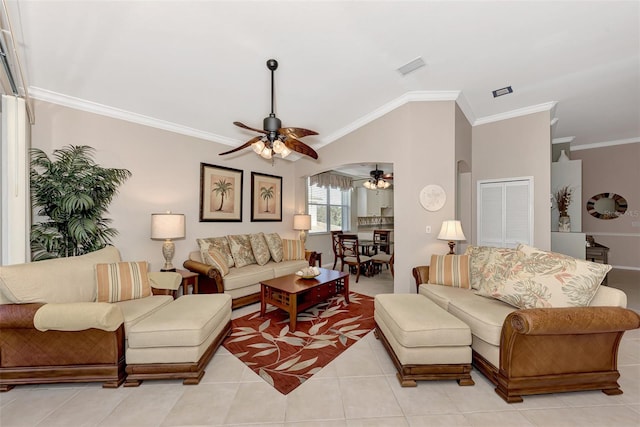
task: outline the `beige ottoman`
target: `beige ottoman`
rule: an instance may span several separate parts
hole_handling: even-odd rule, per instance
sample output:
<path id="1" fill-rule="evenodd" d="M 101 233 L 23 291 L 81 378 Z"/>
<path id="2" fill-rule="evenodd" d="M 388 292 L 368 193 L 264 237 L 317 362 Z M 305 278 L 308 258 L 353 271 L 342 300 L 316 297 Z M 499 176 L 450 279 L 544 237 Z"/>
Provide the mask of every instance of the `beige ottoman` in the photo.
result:
<path id="1" fill-rule="evenodd" d="M 416 380 L 431 380 L 456 379 L 461 386 L 475 385 L 470 374 L 472 367 L 471 333 L 467 325 L 424 296 L 413 294 L 380 294 L 375 297 L 375 307 L 374 316 L 376 324 L 375 336 L 382 341 L 398 372 L 397 377 L 403 387 L 416 386 Z"/>
<path id="2" fill-rule="evenodd" d="M 127 339 L 128 343 L 125 355 L 127 377 L 124 386 L 138 386 L 143 379 L 183 379 L 183 384 L 198 384 L 204 373 L 204 368 L 231 329 L 231 296 L 224 294 L 213 294 L 201 295 L 183 295 L 130 328 Z"/>

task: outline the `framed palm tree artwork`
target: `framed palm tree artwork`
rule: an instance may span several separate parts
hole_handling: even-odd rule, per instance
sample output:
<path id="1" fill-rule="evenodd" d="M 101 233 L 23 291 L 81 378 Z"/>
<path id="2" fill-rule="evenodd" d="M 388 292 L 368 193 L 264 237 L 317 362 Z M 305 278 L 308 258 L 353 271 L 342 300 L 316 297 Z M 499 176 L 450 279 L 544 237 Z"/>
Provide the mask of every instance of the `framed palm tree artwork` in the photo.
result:
<path id="1" fill-rule="evenodd" d="M 201 163 L 200 174 L 200 222 L 213 221 L 238 222 L 242 222 L 242 204 L 243 172 L 242 170 Z"/>
<path id="2" fill-rule="evenodd" d="M 251 221 L 282 221 L 282 177 L 252 172 L 251 175 Z"/>

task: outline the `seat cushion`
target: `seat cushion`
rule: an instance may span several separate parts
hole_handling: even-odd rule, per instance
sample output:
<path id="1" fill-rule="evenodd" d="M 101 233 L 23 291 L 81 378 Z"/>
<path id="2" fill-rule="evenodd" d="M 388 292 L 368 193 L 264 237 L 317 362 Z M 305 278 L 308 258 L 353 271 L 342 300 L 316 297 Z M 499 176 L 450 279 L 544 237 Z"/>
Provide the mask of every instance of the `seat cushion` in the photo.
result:
<path id="1" fill-rule="evenodd" d="M 375 297 L 374 308 L 374 316 L 377 322 L 383 322 L 400 345 L 404 347 L 433 347 L 466 346 L 471 346 L 471 334 L 468 326 L 463 322 L 442 309 L 435 303 L 421 295 L 409 294 L 379 294 Z"/>
<path id="2" fill-rule="evenodd" d="M 230 269 L 230 273 L 223 278 L 223 282 L 225 291 L 239 289 L 254 284 L 258 283 L 261 281 L 274 278 L 273 268 L 271 268 L 272 262 L 270 262 L 263 266 L 254 263 L 240 268 L 235 267 Z"/>
<path id="3" fill-rule="evenodd" d="M 128 336 L 128 345 L 132 348 L 184 347 L 200 346 L 220 324 L 225 324 L 230 320 L 231 312 L 231 296 L 224 294 L 208 294 L 206 295 L 185 295 L 164 306 L 133 326 Z"/>
<path id="4" fill-rule="evenodd" d="M 469 326 L 472 334 L 493 345 L 499 346 L 502 327 L 506 316 L 517 309 L 496 299 L 481 296 L 476 294 L 471 290 L 432 284 L 423 284 L 418 288 L 421 294 L 436 302 L 441 306 L 446 305 L 448 312 Z"/>
<path id="5" fill-rule="evenodd" d="M 125 332 L 127 336 L 131 328 L 131 327 L 165 305 L 169 304 L 173 301 L 173 297 L 169 295 L 154 295 L 149 297 L 133 300 L 124 301 L 113 303 L 121 309 L 124 318 Z"/>
<path id="6" fill-rule="evenodd" d="M 273 270 L 274 277 L 280 277 L 285 275 L 292 274 L 305 267 L 310 266 L 306 260 L 293 260 L 289 261 L 283 261 L 279 263 L 270 263 L 266 266 L 271 266 Z"/>

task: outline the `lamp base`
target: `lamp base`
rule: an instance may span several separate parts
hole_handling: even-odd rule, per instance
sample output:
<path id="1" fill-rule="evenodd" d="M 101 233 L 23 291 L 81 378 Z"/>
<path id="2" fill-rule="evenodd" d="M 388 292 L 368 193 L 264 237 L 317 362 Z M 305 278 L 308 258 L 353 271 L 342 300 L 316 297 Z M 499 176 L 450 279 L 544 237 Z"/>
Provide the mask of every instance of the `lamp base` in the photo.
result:
<path id="1" fill-rule="evenodd" d="M 454 255 L 455 254 L 454 249 L 456 243 L 453 241 L 449 241 L 448 243 L 450 250 L 448 254 L 450 255 Z"/>
<path id="2" fill-rule="evenodd" d="M 301 230 L 299 235 L 299 239 L 304 243 L 302 244 L 306 244 L 306 241 L 307 235 L 305 231 L 306 230 Z"/>
<path id="3" fill-rule="evenodd" d="M 165 259 L 165 263 L 161 271 L 176 271 L 172 263 L 172 259 L 174 255 L 175 251 L 175 245 L 170 239 L 166 239 L 164 243 L 162 248 L 162 252 Z"/>

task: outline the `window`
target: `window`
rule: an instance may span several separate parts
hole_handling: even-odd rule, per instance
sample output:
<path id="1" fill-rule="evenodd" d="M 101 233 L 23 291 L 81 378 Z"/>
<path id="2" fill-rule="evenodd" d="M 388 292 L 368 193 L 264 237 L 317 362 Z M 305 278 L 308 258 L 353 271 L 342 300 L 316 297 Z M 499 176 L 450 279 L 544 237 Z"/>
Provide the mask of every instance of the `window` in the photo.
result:
<path id="1" fill-rule="evenodd" d="M 350 227 L 350 209 L 351 191 L 338 189 L 329 187 L 320 187 L 315 184 L 311 185 L 309 180 L 307 180 L 308 194 L 307 192 L 308 212 L 311 217 L 311 228 L 310 233 L 315 233 L 328 232 L 332 230 L 348 230 Z"/>

